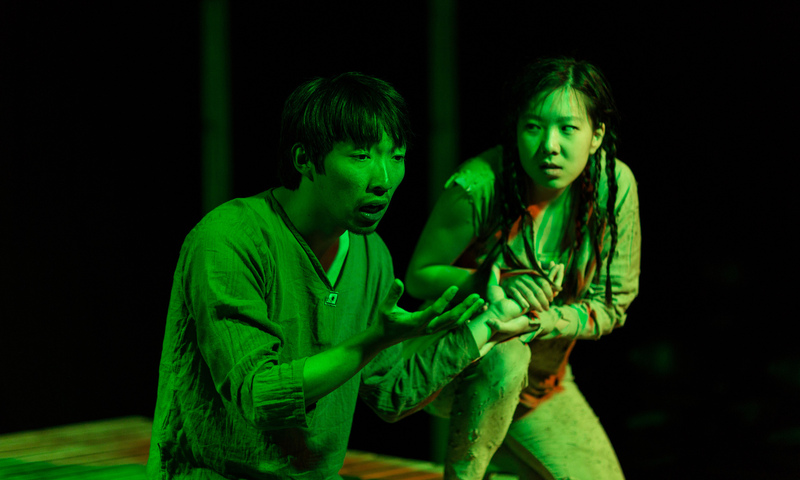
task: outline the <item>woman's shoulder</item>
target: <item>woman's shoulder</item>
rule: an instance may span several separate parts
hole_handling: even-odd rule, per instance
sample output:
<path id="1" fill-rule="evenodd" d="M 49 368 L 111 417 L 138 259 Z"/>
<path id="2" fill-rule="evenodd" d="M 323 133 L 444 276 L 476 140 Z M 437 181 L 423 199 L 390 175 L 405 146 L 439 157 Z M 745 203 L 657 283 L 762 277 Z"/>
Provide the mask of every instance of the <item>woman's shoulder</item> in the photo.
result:
<path id="1" fill-rule="evenodd" d="M 454 184 L 461 185 L 468 193 L 476 189 L 482 190 L 491 189 L 495 183 L 495 179 L 500 170 L 500 166 L 502 162 L 502 146 L 496 146 L 480 154 L 465 161 L 458 167 L 456 171 L 445 184 L 445 189 Z"/>
<path id="2" fill-rule="evenodd" d="M 631 168 L 627 164 L 616 158 L 615 165 L 615 172 L 618 194 L 618 201 L 626 198 L 629 194 L 638 197 L 638 186 L 637 181 Z"/>
<path id="3" fill-rule="evenodd" d="M 625 205 L 633 206 L 638 204 L 638 187 L 636 179 L 631 168 L 625 163 L 617 158 L 614 164 L 614 176 L 616 180 L 617 191 L 615 204 L 617 209 L 621 208 Z M 603 184 L 600 190 L 600 201 L 604 204 L 606 200 L 608 193 L 607 183 L 605 182 L 606 176 L 605 168 L 602 173 L 603 179 Z"/>
<path id="4" fill-rule="evenodd" d="M 636 181 L 633 172 L 629 166 L 621 160 L 618 157 L 615 161 L 615 176 L 617 180 L 618 185 L 627 187 L 631 185 L 635 185 Z"/>

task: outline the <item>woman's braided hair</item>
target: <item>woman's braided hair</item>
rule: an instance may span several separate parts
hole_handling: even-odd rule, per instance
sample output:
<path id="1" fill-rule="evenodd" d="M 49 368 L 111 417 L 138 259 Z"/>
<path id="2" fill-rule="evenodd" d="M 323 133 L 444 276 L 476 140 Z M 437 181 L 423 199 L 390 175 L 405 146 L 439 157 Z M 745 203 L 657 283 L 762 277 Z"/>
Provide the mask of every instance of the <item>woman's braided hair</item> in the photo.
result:
<path id="1" fill-rule="evenodd" d="M 607 269 L 605 299 L 607 305 L 612 305 L 610 266 L 616 250 L 617 238 L 617 225 L 614 209 L 617 193 L 615 162 L 617 146 L 618 113 L 609 87 L 602 73 L 590 63 L 569 58 L 539 60 L 524 67 L 505 88 L 505 121 L 502 134 L 503 160 L 498 200 L 501 213 L 501 252 L 507 265 L 513 268 L 533 268 L 546 278 L 537 263 L 526 265 L 508 247 L 509 230 L 521 216 L 520 230 L 533 224 L 525 202 L 528 187 L 527 176 L 521 165 L 517 143 L 517 126 L 519 117 L 531 100 L 542 94 L 565 88 L 580 92 L 593 127 L 605 123 L 605 134 L 600 148 L 590 156 L 586 167 L 578 180 L 581 189 L 572 189 L 579 207 L 571 213 L 572 233 L 565 236 L 572 259 L 582 243 L 584 232 L 588 232 L 598 268 L 602 268 L 601 247 L 606 228 L 610 230 L 611 243 L 606 265 Z M 599 205 L 599 191 L 603 150 L 604 151 L 608 196 L 605 208 Z M 568 266 L 564 289 L 567 300 L 577 295 L 577 274 Z M 535 250 L 527 235 L 523 235 L 527 257 L 533 260 Z"/>

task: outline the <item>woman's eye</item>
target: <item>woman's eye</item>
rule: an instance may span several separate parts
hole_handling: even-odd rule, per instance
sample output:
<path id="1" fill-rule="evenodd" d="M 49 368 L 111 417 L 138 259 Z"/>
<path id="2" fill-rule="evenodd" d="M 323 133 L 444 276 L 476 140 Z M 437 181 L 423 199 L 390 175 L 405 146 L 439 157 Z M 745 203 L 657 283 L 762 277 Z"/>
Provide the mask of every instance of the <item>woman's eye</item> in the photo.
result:
<path id="1" fill-rule="evenodd" d="M 366 161 L 369 157 L 369 155 L 365 154 L 356 154 L 352 156 L 355 159 L 361 161 Z"/>
<path id="2" fill-rule="evenodd" d="M 578 129 L 576 126 L 568 125 L 562 127 L 562 130 L 568 133 L 572 133 L 577 131 Z"/>
<path id="3" fill-rule="evenodd" d="M 394 158 L 398 163 L 403 162 L 404 162 L 405 158 L 405 155 L 395 155 Z"/>
<path id="4" fill-rule="evenodd" d="M 533 131 L 540 129 L 540 127 L 536 124 L 529 123 L 525 125 L 526 130 Z"/>

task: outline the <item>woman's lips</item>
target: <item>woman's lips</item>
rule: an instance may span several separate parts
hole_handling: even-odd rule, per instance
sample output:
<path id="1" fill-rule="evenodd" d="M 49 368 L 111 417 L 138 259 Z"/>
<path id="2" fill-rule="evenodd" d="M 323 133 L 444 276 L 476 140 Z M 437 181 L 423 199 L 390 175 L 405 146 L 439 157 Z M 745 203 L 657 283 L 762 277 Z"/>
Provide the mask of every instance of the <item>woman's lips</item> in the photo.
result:
<path id="1" fill-rule="evenodd" d="M 562 171 L 562 167 L 552 164 L 541 164 L 540 168 L 546 175 L 555 177 L 560 175 L 561 171 Z"/>

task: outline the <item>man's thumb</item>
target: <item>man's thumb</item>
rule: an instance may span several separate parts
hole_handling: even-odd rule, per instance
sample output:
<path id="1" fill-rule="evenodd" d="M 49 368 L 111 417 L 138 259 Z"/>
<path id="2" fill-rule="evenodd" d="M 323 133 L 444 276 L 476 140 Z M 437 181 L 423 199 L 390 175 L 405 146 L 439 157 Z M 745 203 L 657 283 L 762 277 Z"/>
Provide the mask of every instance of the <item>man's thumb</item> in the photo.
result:
<path id="1" fill-rule="evenodd" d="M 386 303 L 391 307 L 396 306 L 404 291 L 404 285 L 400 279 L 395 278 L 386 297 L 384 301 Z"/>

